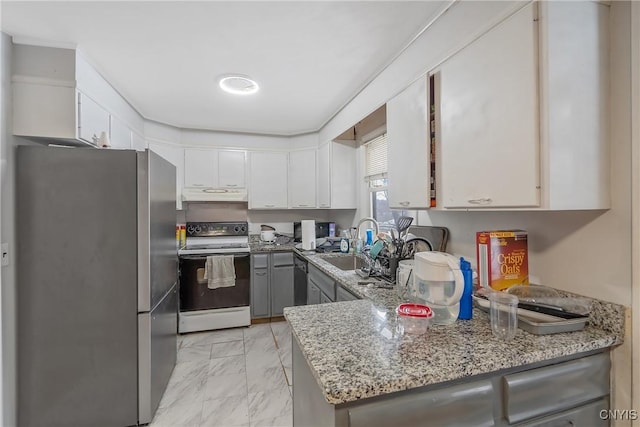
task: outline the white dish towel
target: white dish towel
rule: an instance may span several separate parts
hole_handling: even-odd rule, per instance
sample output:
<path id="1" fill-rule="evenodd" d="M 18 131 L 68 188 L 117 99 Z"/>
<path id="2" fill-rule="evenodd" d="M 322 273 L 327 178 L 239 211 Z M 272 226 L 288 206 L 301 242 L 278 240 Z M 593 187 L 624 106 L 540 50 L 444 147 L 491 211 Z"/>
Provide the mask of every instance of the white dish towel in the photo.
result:
<path id="1" fill-rule="evenodd" d="M 224 255 L 222 256 L 207 256 L 205 268 L 204 277 L 207 281 L 207 287 L 210 289 L 215 289 L 223 287 L 231 287 L 235 286 L 235 281 L 236 277 L 234 265 L 234 255 Z"/>

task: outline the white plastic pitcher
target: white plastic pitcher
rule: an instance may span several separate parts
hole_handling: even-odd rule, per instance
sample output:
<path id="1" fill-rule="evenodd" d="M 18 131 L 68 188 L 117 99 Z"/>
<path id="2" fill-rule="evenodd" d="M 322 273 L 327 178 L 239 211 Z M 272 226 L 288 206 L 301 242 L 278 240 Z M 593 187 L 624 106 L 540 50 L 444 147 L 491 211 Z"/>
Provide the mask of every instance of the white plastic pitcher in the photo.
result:
<path id="1" fill-rule="evenodd" d="M 464 279 L 460 267 L 458 258 L 443 252 L 428 251 L 415 254 L 413 293 L 418 302 L 422 302 L 430 307 L 434 313 L 433 323 L 442 325 L 451 324 L 457 319 L 459 312 L 459 304 L 464 288 Z"/>

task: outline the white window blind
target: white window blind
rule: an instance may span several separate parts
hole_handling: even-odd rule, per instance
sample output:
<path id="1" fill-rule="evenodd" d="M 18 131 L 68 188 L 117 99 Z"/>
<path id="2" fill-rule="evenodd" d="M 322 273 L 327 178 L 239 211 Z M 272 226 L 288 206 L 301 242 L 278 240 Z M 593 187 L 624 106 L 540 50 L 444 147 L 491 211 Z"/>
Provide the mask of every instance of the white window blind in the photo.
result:
<path id="1" fill-rule="evenodd" d="M 365 145 L 366 164 L 365 167 L 365 179 L 369 181 L 377 179 L 385 178 L 387 173 L 387 139 L 386 133 L 369 141 Z"/>

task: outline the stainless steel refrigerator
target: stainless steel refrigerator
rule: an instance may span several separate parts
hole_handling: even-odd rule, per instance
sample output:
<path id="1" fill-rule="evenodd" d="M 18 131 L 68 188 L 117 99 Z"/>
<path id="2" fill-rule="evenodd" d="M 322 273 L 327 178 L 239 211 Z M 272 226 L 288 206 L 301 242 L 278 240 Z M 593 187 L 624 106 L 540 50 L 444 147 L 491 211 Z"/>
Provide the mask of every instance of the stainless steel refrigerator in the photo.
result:
<path id="1" fill-rule="evenodd" d="M 20 146 L 17 150 L 17 357 L 18 363 L 17 382 L 18 426 L 127 426 L 151 422 L 176 362 L 177 311 L 177 254 L 175 238 L 176 168 L 153 152 L 77 148 Z"/>

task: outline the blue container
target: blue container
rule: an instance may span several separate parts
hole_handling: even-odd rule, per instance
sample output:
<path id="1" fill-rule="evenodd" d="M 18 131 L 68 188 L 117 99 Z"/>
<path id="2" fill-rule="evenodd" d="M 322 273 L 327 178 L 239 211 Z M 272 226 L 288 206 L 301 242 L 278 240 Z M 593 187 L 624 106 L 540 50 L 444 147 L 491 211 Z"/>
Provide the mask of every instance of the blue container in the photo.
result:
<path id="1" fill-rule="evenodd" d="M 371 229 L 367 229 L 366 232 L 366 243 L 364 243 L 368 246 L 371 246 L 373 243 L 373 230 Z"/>
<path id="2" fill-rule="evenodd" d="M 472 271 L 470 263 L 462 257 L 460 259 L 460 267 L 464 280 L 464 290 L 460 302 L 460 307 L 459 312 L 458 319 L 464 320 L 468 320 L 472 318 L 472 292 L 473 288 L 472 281 Z"/>

